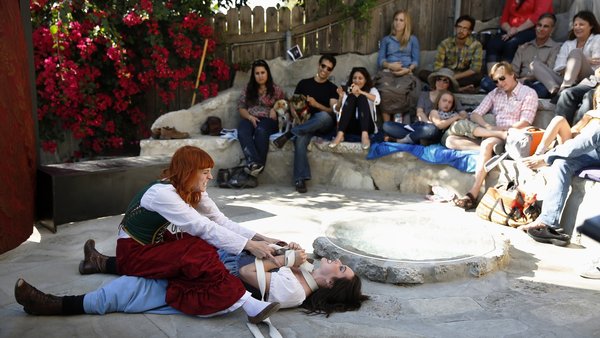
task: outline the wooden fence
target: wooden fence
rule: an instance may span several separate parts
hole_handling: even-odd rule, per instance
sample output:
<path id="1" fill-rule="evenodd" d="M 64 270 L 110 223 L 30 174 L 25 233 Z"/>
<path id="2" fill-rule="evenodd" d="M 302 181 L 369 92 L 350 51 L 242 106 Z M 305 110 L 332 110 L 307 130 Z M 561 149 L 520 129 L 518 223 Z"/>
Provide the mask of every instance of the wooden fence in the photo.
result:
<path id="1" fill-rule="evenodd" d="M 256 59 L 270 59 L 286 55 L 286 38 L 288 34 L 292 45 L 298 44 L 305 56 L 327 53 L 339 54 L 352 52 L 356 53 L 369 54 L 378 50 L 378 43 L 381 38 L 390 32 L 394 12 L 398 9 L 407 9 L 413 20 L 413 32 L 419 39 L 422 50 L 434 50 L 440 41 L 454 32 L 453 28 L 456 0 L 378 0 L 376 7 L 371 11 L 369 23 L 358 23 L 351 19 L 342 20 L 339 9 L 329 5 L 323 0 L 305 0 L 305 7 L 296 7 L 291 10 L 284 7 L 277 9 L 272 7 L 265 9 L 261 7 L 249 8 L 231 9 L 225 14 L 217 14 L 212 20 L 218 42 L 216 54 L 233 64 L 238 64 L 242 70 L 248 69 L 251 62 Z M 177 90 L 175 100 L 168 105 L 162 104 L 156 92 L 150 90 L 140 103 L 143 110 L 147 112 L 148 128 L 160 114 L 170 111 L 189 108 L 192 94 L 189 90 Z M 500 15 L 505 0 L 462 0 L 460 14 L 467 13 L 480 20 L 485 21 Z M 553 0 L 556 13 L 567 11 L 572 0 Z M 344 0 L 348 3 L 355 0 Z"/>
<path id="2" fill-rule="evenodd" d="M 233 64 L 239 64 L 244 68 L 254 60 L 259 58 L 268 59 L 286 55 L 286 38 L 290 40 L 290 46 L 299 45 L 303 54 L 307 56 L 324 53 L 340 54 L 349 52 L 367 54 L 377 51 L 379 40 L 390 32 L 394 12 L 398 9 L 406 9 L 412 17 L 413 32 L 419 39 L 422 51 L 434 49 L 441 40 L 453 34 L 453 28 L 456 2 L 461 4 L 460 14 L 468 13 L 479 20 L 485 21 L 501 15 L 504 0 L 378 0 L 376 6 L 370 13 L 370 20 L 366 23 L 357 22 L 352 19 L 342 19 L 339 8 L 329 5 L 330 2 L 321 0 L 305 0 L 305 7 L 295 7 L 291 10 L 285 7 L 278 9 L 272 7 L 265 9 L 261 7 L 249 8 L 231 9 L 225 14 L 217 14 L 214 19 L 215 30 L 218 34 L 220 54 Z M 555 13 L 567 11 L 572 0 L 554 0 Z M 344 0 L 348 3 L 354 0 Z"/>

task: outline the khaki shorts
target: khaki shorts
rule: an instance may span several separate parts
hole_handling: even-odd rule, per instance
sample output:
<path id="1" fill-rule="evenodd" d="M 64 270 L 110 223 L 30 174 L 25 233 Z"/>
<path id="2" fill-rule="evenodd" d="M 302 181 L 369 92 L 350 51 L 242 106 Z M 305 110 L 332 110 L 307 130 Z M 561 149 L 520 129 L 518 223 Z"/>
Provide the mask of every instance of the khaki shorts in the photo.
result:
<path id="1" fill-rule="evenodd" d="M 480 141 L 480 138 L 473 135 L 475 128 L 480 127 L 480 125 L 470 120 L 460 120 L 455 122 L 447 129 L 443 135 L 441 140 L 441 144 L 445 146 L 446 145 L 446 141 L 449 136 L 461 136 Z M 495 116 L 492 114 L 484 114 L 483 117 L 484 121 L 494 126 L 496 125 L 495 120 Z"/>

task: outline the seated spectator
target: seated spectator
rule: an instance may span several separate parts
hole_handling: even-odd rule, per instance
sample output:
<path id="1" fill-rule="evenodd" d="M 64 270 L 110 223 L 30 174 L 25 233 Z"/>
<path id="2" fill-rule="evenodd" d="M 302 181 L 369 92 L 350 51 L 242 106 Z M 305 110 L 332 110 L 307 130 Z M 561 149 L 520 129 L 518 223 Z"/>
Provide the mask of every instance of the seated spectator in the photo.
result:
<path id="1" fill-rule="evenodd" d="M 532 125 L 538 106 L 538 97 L 534 90 L 518 82 L 510 64 L 506 62 L 500 62 L 492 67 L 490 76 L 497 84 L 498 88 L 487 94 L 481 103 L 472 113 L 470 120 L 460 120 L 451 125 L 443 136 L 446 146 L 453 149 L 476 149 L 479 139 L 482 138 L 475 176 L 474 184 L 464 197 L 455 199 L 456 205 L 467 210 L 474 208 L 480 191 L 487 174 L 484 165 L 492 156 L 495 148 L 503 145 L 509 128 L 524 128 Z M 457 147 L 451 142 L 451 138 L 469 139 L 466 146 Z"/>
<path id="2" fill-rule="evenodd" d="M 408 122 L 410 118 L 411 96 L 416 101 L 417 90 L 418 86 L 418 79 L 411 74 L 419 64 L 420 48 L 418 38 L 411 34 L 412 27 L 411 18 L 407 11 L 400 10 L 395 12 L 390 35 L 385 36 L 380 42 L 380 47 L 378 55 L 377 63 L 379 70 L 376 84 L 382 98 L 381 107 L 383 121 L 390 121 L 395 113 L 403 114 L 405 118 Z"/>
<path id="3" fill-rule="evenodd" d="M 503 10 L 500 20 L 501 29 L 503 34 L 495 36 L 488 42 L 486 50 L 486 63 L 488 72 L 496 62 L 503 61 L 511 62 L 518 46 L 535 38 L 534 25 L 542 13 L 553 13 L 553 0 L 516 0 L 514 1 L 506 1 Z"/>
<path id="4" fill-rule="evenodd" d="M 311 140 L 314 135 L 326 135 L 330 134 L 335 126 L 335 117 L 333 111 L 333 106 L 337 101 L 338 96 L 337 91 L 337 86 L 328 79 L 336 64 L 336 60 L 334 56 L 330 55 L 324 55 L 320 57 L 316 75 L 300 81 L 295 88 L 295 94 L 302 94 L 306 96 L 310 114 L 309 120 L 302 124 L 293 127 L 291 131 L 286 133 L 274 140 L 274 144 L 279 148 L 283 147 L 287 140 L 294 136 L 294 167 L 293 171 L 294 183 L 297 192 L 302 193 L 307 193 L 306 181 L 311 179 L 310 165 L 308 161 L 307 148 Z"/>
<path id="5" fill-rule="evenodd" d="M 546 173 L 547 181 L 541 215 L 533 222 L 519 227 L 519 229 L 527 231 L 530 237 L 539 242 L 565 246 L 570 243 L 570 235 L 559 232 L 560 225 L 560 215 L 567 198 L 573 176 L 580 170 L 587 166 L 600 166 L 600 124 L 596 124 L 584 129 L 578 136 L 569 141 L 554 148 L 542 155 L 535 155 L 522 161 L 531 168 L 536 169 L 546 165 L 550 166 L 550 170 Z"/>
<path id="6" fill-rule="evenodd" d="M 543 154 L 549 150 L 551 145 L 556 138 L 558 144 L 562 144 L 566 141 L 571 139 L 579 134 L 585 128 L 593 124 L 592 121 L 597 122 L 600 117 L 600 86 L 595 88 L 593 98 L 593 110 L 588 111 L 578 123 L 571 127 L 564 116 L 555 116 L 548 125 L 536 150 L 535 154 L 539 155 Z"/>
<path id="7" fill-rule="evenodd" d="M 575 86 L 563 90 L 558 97 L 558 101 L 556 105 L 555 114 L 558 116 L 563 116 L 570 125 L 578 122 L 583 116 L 583 115 L 593 107 L 593 95 L 594 89 L 600 82 L 600 67 L 595 70 L 593 75 L 585 79 Z"/>
<path id="8" fill-rule="evenodd" d="M 471 35 L 475 25 L 475 19 L 468 15 L 462 15 L 456 21 L 455 26 L 455 35 L 445 39 L 438 45 L 435 60 L 433 66 L 433 71 L 436 72 L 443 68 L 451 69 L 454 73 L 454 76 L 460 87 L 454 90 L 456 92 L 461 91 L 474 91 L 475 87 L 479 86 L 482 76 L 483 49 L 481 43 Z M 427 70 L 423 70 L 418 73 L 421 80 L 427 81 L 431 71 Z"/>
<path id="9" fill-rule="evenodd" d="M 430 74 L 427 79 L 430 86 L 434 90 L 428 91 L 421 91 L 417 105 L 416 114 L 418 120 L 410 124 L 389 121 L 384 123 L 382 128 L 386 136 L 384 140 L 389 141 L 391 137 L 397 140 L 404 139 L 403 143 L 413 143 L 426 145 L 439 142 L 441 135 L 440 131 L 433 122 L 430 117 L 430 113 L 434 108 L 438 109 L 435 104 L 439 97 L 440 93 L 450 91 L 454 92 L 458 90 L 460 84 L 455 80 L 453 71 L 446 68 L 442 68 L 437 71 Z M 460 112 L 463 116 L 467 114 L 458 100 L 453 97 L 453 110 Z M 410 136 L 410 140 L 405 138 Z"/>
<path id="10" fill-rule="evenodd" d="M 252 176 L 256 176 L 263 171 L 265 166 L 269 147 L 269 136 L 277 132 L 278 128 L 277 116 L 273 107 L 275 102 L 280 99 L 284 99 L 285 95 L 282 89 L 274 83 L 269 66 L 264 60 L 258 60 L 252 63 L 251 75 L 248 83 L 246 87 L 242 92 L 238 104 L 238 108 L 241 118 L 238 128 L 238 138 L 243 152 L 246 159 L 246 172 Z"/>
<path id="11" fill-rule="evenodd" d="M 569 33 L 569 40 L 563 43 L 558 54 L 553 68 L 543 66 L 538 64 L 534 65 L 535 74 L 548 90 L 551 95 L 562 93 L 566 89 L 572 87 L 593 74 L 600 64 L 600 26 L 593 13 L 586 11 L 580 11 L 573 18 L 573 27 Z M 574 113 L 575 109 L 570 109 L 562 116 L 566 116 L 571 124 L 573 121 L 573 117 L 568 117 Z M 576 95 L 580 101 L 587 88 L 581 95 Z M 589 84 L 584 81 L 584 84 Z"/>
<path id="12" fill-rule="evenodd" d="M 525 43 L 518 48 L 514 57 L 511 65 L 517 76 L 518 81 L 534 89 L 540 98 L 547 98 L 551 96 L 550 89 L 556 93 L 557 88 L 546 88 L 544 83 L 548 83 L 553 77 L 546 74 L 550 73 L 556 75 L 552 70 L 561 45 L 553 40 L 552 41 L 551 35 L 554 29 L 556 21 L 555 15 L 550 13 L 545 13 L 541 15 L 536 24 L 535 35 L 535 39 Z M 481 83 L 481 88 L 488 92 L 492 91 L 496 87 L 492 80 L 487 75 Z M 544 79 L 544 76 L 549 77 L 549 79 Z"/>
<path id="13" fill-rule="evenodd" d="M 336 111 L 338 124 L 336 137 L 329 145 L 330 148 L 335 148 L 343 141 L 348 134 L 360 136 L 362 148 L 366 150 L 370 147 L 370 139 L 369 135 L 377 132 L 376 121 L 376 107 L 380 102 L 380 96 L 378 91 L 374 86 L 370 75 L 365 67 L 356 67 L 352 69 L 345 88 L 338 87 L 337 92 L 339 96 L 338 104 L 334 106 L 334 111 Z"/>

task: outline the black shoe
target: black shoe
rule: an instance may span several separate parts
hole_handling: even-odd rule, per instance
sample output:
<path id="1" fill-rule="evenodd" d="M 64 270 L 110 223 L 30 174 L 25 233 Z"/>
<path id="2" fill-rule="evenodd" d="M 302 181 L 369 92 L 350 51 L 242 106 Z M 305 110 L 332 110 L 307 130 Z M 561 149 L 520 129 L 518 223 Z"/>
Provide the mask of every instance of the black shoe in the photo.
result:
<path id="1" fill-rule="evenodd" d="M 295 182 L 296 191 L 300 193 L 305 193 L 307 192 L 307 188 L 304 179 L 303 181 L 302 179 Z"/>
<path id="2" fill-rule="evenodd" d="M 558 232 L 555 228 L 546 226 L 541 228 L 532 228 L 527 231 L 528 235 L 536 241 L 542 243 L 546 243 L 553 244 L 559 246 L 567 246 L 570 242 L 570 236 L 566 234 Z"/>
<path id="3" fill-rule="evenodd" d="M 257 163 L 252 163 L 248 165 L 244 168 L 244 170 L 245 172 L 250 175 L 256 177 L 264 170 L 264 166 Z"/>
<path id="4" fill-rule="evenodd" d="M 290 131 L 288 131 L 275 139 L 273 142 L 276 147 L 281 149 L 285 144 L 293 135 Z"/>

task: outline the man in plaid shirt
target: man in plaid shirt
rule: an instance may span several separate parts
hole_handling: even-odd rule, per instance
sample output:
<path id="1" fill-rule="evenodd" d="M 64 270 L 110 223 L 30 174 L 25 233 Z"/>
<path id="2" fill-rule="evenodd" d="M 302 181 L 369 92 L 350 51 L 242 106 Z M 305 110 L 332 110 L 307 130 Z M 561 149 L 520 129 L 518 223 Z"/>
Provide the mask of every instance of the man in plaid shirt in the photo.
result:
<path id="1" fill-rule="evenodd" d="M 463 15 L 458 18 L 455 24 L 456 34 L 443 40 L 438 46 L 435 60 L 433 66 L 433 70 L 437 71 L 442 68 L 449 68 L 455 73 L 454 77 L 458 82 L 462 90 L 469 91 L 478 86 L 482 77 L 481 73 L 483 56 L 482 44 L 471 35 L 475 25 L 475 19 L 468 15 Z M 431 71 L 425 70 L 418 73 L 421 79 L 426 80 Z"/>
<path id="2" fill-rule="evenodd" d="M 487 174 L 484 165 L 492 156 L 498 145 L 503 146 L 509 128 L 516 128 L 521 129 L 529 126 L 533 123 L 538 106 L 538 96 L 534 90 L 519 83 L 510 64 L 506 62 L 501 62 L 494 65 L 490 72 L 490 76 L 498 87 L 490 92 L 473 112 L 469 120 L 461 120 L 454 123 L 446 132 L 441 141 L 448 147 L 454 149 L 480 149 L 480 154 L 475 175 L 475 182 L 465 197 L 455 200 L 455 204 L 460 207 L 466 209 L 474 208 L 482 185 Z M 477 142 L 482 138 L 481 143 Z"/>

